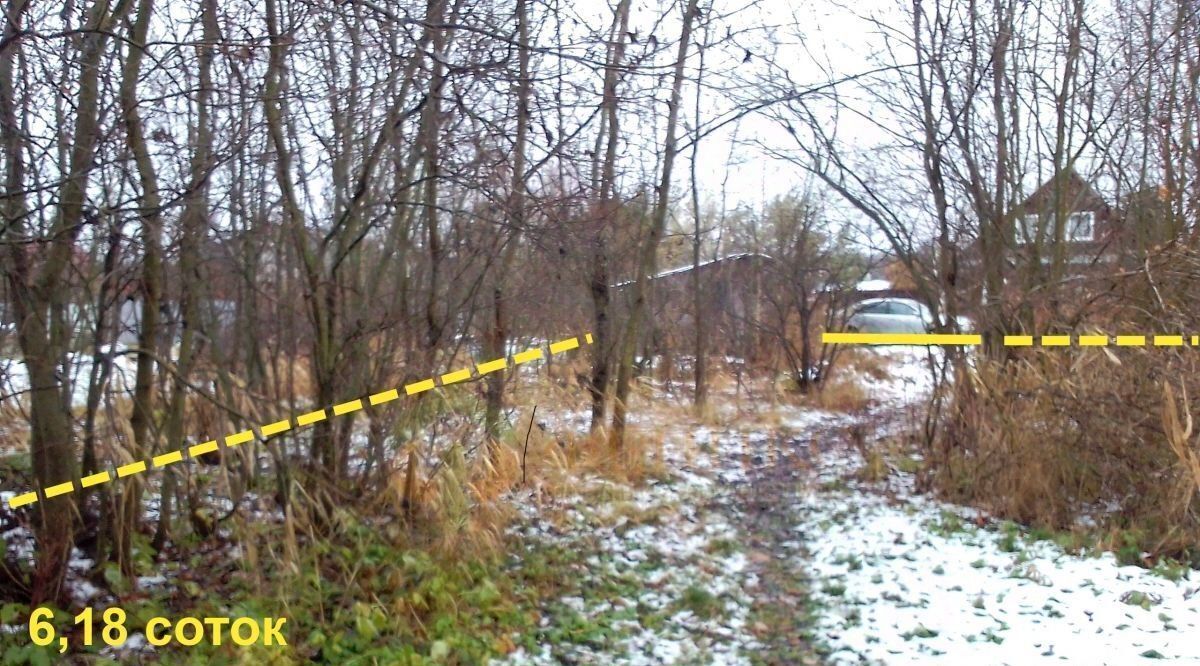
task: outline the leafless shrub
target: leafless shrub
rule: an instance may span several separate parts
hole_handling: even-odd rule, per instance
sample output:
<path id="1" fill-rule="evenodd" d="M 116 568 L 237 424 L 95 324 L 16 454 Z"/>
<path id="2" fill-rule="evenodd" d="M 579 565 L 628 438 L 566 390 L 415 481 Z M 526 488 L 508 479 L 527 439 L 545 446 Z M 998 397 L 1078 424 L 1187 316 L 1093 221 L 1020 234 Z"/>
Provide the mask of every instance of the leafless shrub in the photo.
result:
<path id="1" fill-rule="evenodd" d="M 977 359 L 973 371 L 959 381 L 946 428 L 935 453 L 937 485 L 950 496 L 975 502 L 1000 515 L 1023 522 L 1058 529 L 1072 528 L 1086 515 L 1105 532 L 1135 535 L 1138 547 L 1155 555 L 1192 553 L 1200 539 L 1200 461 L 1192 435 L 1190 397 L 1200 394 L 1200 360 L 1191 346 L 1155 346 L 1151 337 L 1145 347 L 1024 348 L 1007 362 Z M 1200 296 L 1200 252 L 1174 247 L 1158 252 L 1139 272 L 1121 275 L 1088 291 L 1097 306 L 1073 323 L 1048 321 L 1045 329 L 1053 332 L 1179 335 L 1200 330 L 1200 319 L 1192 307 Z"/>

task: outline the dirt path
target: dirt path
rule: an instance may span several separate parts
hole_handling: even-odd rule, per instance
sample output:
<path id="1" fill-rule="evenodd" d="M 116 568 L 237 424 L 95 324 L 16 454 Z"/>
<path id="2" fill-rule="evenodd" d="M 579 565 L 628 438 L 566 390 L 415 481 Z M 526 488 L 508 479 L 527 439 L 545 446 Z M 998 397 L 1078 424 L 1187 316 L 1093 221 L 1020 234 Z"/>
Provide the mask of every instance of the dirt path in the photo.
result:
<path id="1" fill-rule="evenodd" d="M 749 656 L 753 663 L 771 665 L 822 663 L 822 646 L 814 631 L 812 585 L 821 583 L 812 579 L 806 567 L 796 564 L 808 558 L 804 535 L 796 526 L 802 522 L 795 509 L 818 482 L 813 465 L 814 458 L 831 447 L 846 447 L 850 425 L 878 420 L 879 416 L 868 412 L 857 415 L 810 413 L 801 427 L 782 425 L 763 436 L 752 436 L 746 440 L 737 460 L 746 471 L 746 479 L 724 482 L 727 492 L 719 492 L 713 506 L 726 514 L 737 527 L 746 551 L 750 569 L 759 583 L 748 591 L 753 597 L 750 628 L 760 643 Z"/>
<path id="2" fill-rule="evenodd" d="M 893 400 L 875 401 L 856 413 L 833 412 L 805 407 L 774 407 L 778 419 L 751 412 L 732 421 L 742 425 L 729 431 L 732 439 L 723 449 L 727 459 L 724 470 L 715 474 L 720 486 L 711 505 L 737 527 L 755 585 L 747 590 L 752 599 L 749 629 L 759 641 L 747 655 L 752 663 L 770 665 L 823 663 L 828 649 L 816 622 L 820 595 L 812 593 L 826 584 L 810 571 L 809 539 L 819 535 L 804 533 L 806 507 L 826 483 L 840 483 L 843 476 L 854 474 L 853 468 L 839 470 L 834 480 L 817 468 L 823 459 L 827 461 L 831 452 L 842 452 L 834 457 L 845 459 L 855 432 L 877 435 L 905 427 L 906 414 Z M 755 422 L 778 422 L 769 428 L 755 429 Z M 727 468 L 733 461 L 742 469 L 741 475 Z"/>
<path id="3" fill-rule="evenodd" d="M 576 496 L 558 498 L 560 519 L 551 526 L 534 510 L 518 529 L 523 551 L 513 565 L 518 571 L 536 558 L 555 568 L 568 567 L 574 572 L 556 597 L 541 606 L 539 631 L 516 642 L 520 649 L 505 661 L 512 664 L 591 663 L 636 664 L 822 664 L 822 637 L 814 632 L 813 584 L 807 565 L 806 535 L 798 531 L 805 503 L 819 482 L 812 463 L 829 447 L 845 448 L 849 426 L 873 415 L 853 415 L 797 406 L 773 406 L 746 399 L 726 402 L 717 424 L 707 425 L 686 417 L 652 421 L 662 432 L 662 450 L 657 454 L 668 475 L 637 488 L 598 479 L 582 479 Z"/>
<path id="4" fill-rule="evenodd" d="M 819 664 L 811 634 L 809 580 L 806 572 L 798 569 L 793 563 L 794 558 L 803 553 L 803 544 L 797 539 L 790 510 L 800 489 L 807 484 L 811 469 L 809 462 L 809 442 L 781 433 L 775 433 L 773 437 L 743 453 L 741 459 L 750 471 L 748 482 L 736 486 L 725 509 L 740 516 L 739 531 L 743 534 L 751 569 L 758 576 L 759 586 L 752 593 L 754 597 L 751 630 L 755 632 L 762 645 L 751 658 L 763 664 Z"/>

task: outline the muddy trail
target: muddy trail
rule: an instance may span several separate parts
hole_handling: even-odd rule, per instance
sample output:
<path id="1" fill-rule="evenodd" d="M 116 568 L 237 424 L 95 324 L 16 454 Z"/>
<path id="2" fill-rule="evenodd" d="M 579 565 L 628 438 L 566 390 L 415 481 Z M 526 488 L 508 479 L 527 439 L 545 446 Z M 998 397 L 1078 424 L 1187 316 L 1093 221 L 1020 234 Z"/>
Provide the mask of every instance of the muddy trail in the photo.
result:
<path id="1" fill-rule="evenodd" d="M 816 628 L 825 604 L 814 603 L 829 582 L 812 573 L 810 550 L 822 537 L 806 518 L 813 502 L 821 502 L 826 486 L 839 486 L 862 466 L 851 432 L 872 439 L 902 424 L 905 412 L 897 390 L 882 396 L 873 391 L 868 407 L 854 412 L 834 411 L 811 405 L 729 395 L 718 406 L 717 413 L 701 419 L 676 405 L 640 423 L 654 442 L 653 463 L 660 471 L 636 486 L 596 476 L 582 476 L 571 495 L 557 497 L 536 512 L 530 507 L 511 529 L 514 574 L 528 576 L 532 561 L 560 582 L 552 597 L 539 602 L 537 630 L 515 639 L 518 649 L 499 662 L 511 664 L 611 663 L 636 664 L 814 664 L 827 662 L 827 635 Z M 586 417 L 571 415 L 550 420 L 549 429 L 580 427 Z"/>
<path id="2" fill-rule="evenodd" d="M 814 463 L 825 450 L 850 447 L 855 431 L 868 423 L 881 421 L 879 414 L 862 413 L 852 416 L 830 416 L 805 432 L 795 432 L 788 428 L 775 429 L 764 437 L 753 437 L 746 441 L 737 461 L 745 472 L 745 479 L 724 484 L 723 490 L 714 497 L 711 509 L 726 514 L 738 528 L 752 573 L 757 577 L 757 587 L 746 591 L 753 597 L 749 629 L 759 641 L 758 649 L 749 657 L 756 663 L 770 665 L 822 663 L 821 642 L 814 632 L 813 601 L 809 590 L 822 583 L 812 578 L 803 563 L 807 559 L 806 538 L 794 508 L 818 482 Z"/>

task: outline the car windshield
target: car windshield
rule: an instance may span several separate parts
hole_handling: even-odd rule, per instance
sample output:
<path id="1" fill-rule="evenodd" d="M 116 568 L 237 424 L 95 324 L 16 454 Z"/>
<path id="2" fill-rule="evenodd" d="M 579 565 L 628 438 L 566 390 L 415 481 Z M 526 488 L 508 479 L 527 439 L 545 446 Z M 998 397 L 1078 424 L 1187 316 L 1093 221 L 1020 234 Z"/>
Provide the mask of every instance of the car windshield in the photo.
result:
<path id="1" fill-rule="evenodd" d="M 889 301 L 878 301 L 864 304 L 856 311 L 860 314 L 883 315 L 919 316 L 918 305 L 899 301 L 887 300 Z"/>

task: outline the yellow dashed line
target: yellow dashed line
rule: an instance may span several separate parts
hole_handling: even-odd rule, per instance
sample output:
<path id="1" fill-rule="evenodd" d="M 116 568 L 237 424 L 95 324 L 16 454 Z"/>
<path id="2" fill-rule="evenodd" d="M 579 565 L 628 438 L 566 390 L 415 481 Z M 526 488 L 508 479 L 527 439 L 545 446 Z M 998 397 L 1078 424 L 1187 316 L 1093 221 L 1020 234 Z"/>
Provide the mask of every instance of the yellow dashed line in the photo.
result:
<path id="1" fill-rule="evenodd" d="M 939 345 L 982 345 L 982 334 L 900 333 L 873 333 L 823 332 L 822 339 L 823 344 L 908 345 L 924 346 Z M 1069 347 L 1072 343 L 1072 335 L 1055 334 L 1038 336 L 1028 335 L 1003 335 L 1003 344 L 1008 347 L 1029 347 L 1037 345 L 1044 347 Z M 1146 345 L 1149 338 L 1154 345 L 1161 347 L 1176 347 L 1185 345 L 1185 335 L 1160 334 L 1151 336 L 1141 335 L 1117 335 L 1114 342 L 1118 346 L 1133 347 Z M 1078 345 L 1082 347 L 1107 346 L 1111 342 L 1108 335 L 1078 335 Z M 540 357 L 538 350 L 534 349 L 514 356 L 514 361 L 519 362 Z M 1200 346 L 1200 335 L 1192 335 L 1187 338 L 1192 346 Z M 567 340 L 550 345 L 553 351 L 557 345 L 571 342 Z"/>
<path id="2" fill-rule="evenodd" d="M 38 501 L 38 497 L 36 492 L 26 492 L 10 499 L 9 504 L 10 508 L 18 508 Z"/>
<path id="3" fill-rule="evenodd" d="M 194 458 L 218 450 L 218 442 L 215 440 L 212 440 L 191 446 L 188 450 L 188 456 Z"/>
<path id="4" fill-rule="evenodd" d="M 109 482 L 111 478 L 110 474 L 106 471 L 102 471 L 82 478 L 80 481 L 81 488 L 86 488 Z"/>
<path id="5" fill-rule="evenodd" d="M 151 457 L 150 461 L 156 469 L 183 461 L 183 449 Z M 148 470 L 148 461 L 140 460 L 116 467 L 116 478 L 123 478 Z M 303 427 L 328 419 L 326 408 L 298 415 L 295 420 L 296 427 Z M 290 430 L 292 425 L 291 419 L 284 419 L 259 427 L 264 438 Z M 218 440 L 211 440 L 187 447 L 188 456 L 193 458 L 219 450 Z M 505 357 L 477 364 L 475 368 L 479 375 L 506 369 L 509 363 Z M 224 441 L 227 447 L 237 446 L 255 439 L 255 431 L 250 429 L 225 436 Z M 470 367 L 441 375 L 440 379 L 443 386 L 469 380 L 472 375 Z M 19 508 L 40 501 L 36 490 L 11 497 L 8 503 L 11 508 Z M 576 349 L 581 345 L 577 336 L 549 344 L 551 355 Z M 113 477 L 105 471 L 83 477 L 79 482 L 82 489 L 110 482 Z M 72 492 L 75 488 L 73 480 L 46 487 L 43 492 L 47 499 Z M 512 356 L 513 365 L 543 359 L 542 348 L 533 348 Z M 400 394 L 396 388 L 369 395 L 368 404 L 377 405 L 398 399 Z M 409 384 L 404 387 L 407 396 L 436 388 L 434 377 Z M 333 415 L 338 416 L 363 409 L 362 398 L 332 406 Z M 589 332 L 583 336 L 586 344 L 593 344 L 593 336 Z"/>
<path id="6" fill-rule="evenodd" d="M 118 467 L 116 471 L 119 478 L 122 478 L 143 472 L 147 469 L 146 461 L 139 461 Z"/>
<path id="7" fill-rule="evenodd" d="M 503 370 L 507 367 L 507 363 L 506 359 L 502 358 L 487 362 L 478 364 L 476 367 L 478 374 L 482 376 L 495 371 Z"/>
<path id="8" fill-rule="evenodd" d="M 51 486 L 45 488 L 44 493 L 47 499 L 72 492 L 74 488 L 73 482 L 69 481 Z"/>
<path id="9" fill-rule="evenodd" d="M 181 449 L 153 457 L 153 466 L 159 468 L 182 461 L 183 457 L 183 453 Z"/>
<path id="10" fill-rule="evenodd" d="M 269 424 L 263 425 L 260 429 L 263 437 L 269 437 L 287 431 L 291 429 L 291 422 L 289 418 Z"/>
<path id="11" fill-rule="evenodd" d="M 390 389 L 390 390 L 374 394 L 368 397 L 370 404 L 374 406 L 395 400 L 399 398 L 399 393 L 397 389 Z"/>
<path id="12" fill-rule="evenodd" d="M 333 414 L 336 416 L 342 415 L 360 410 L 363 408 L 363 404 L 360 398 L 350 401 L 339 404 L 333 406 Z"/>
<path id="13" fill-rule="evenodd" d="M 435 384 L 433 379 L 427 379 L 425 380 L 409 384 L 404 387 L 407 395 L 412 395 L 435 388 Z"/>
<path id="14" fill-rule="evenodd" d="M 549 347 L 551 354 L 556 354 L 575 349 L 579 347 L 578 339 L 574 337 L 568 339 L 553 343 Z"/>
<path id="15" fill-rule="evenodd" d="M 441 377 L 441 381 L 443 386 L 449 385 L 470 379 L 471 375 L 471 370 L 468 368 L 453 372 L 444 374 Z"/>
<path id="16" fill-rule="evenodd" d="M 298 416 L 296 420 L 298 427 L 301 427 L 325 420 L 327 417 L 325 410 L 321 409 Z"/>
<path id="17" fill-rule="evenodd" d="M 248 442 L 254 439 L 255 435 L 253 430 L 246 430 L 225 437 L 224 441 L 226 446 L 229 447 L 237 446 Z"/>
<path id="18" fill-rule="evenodd" d="M 542 350 L 539 348 L 533 348 L 513 355 L 513 361 L 514 365 L 517 365 L 532 361 L 537 360 L 542 358 Z"/>

